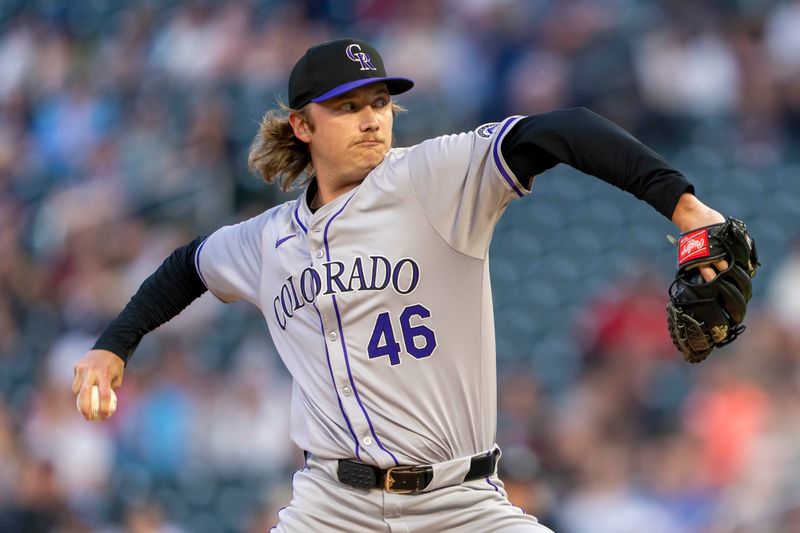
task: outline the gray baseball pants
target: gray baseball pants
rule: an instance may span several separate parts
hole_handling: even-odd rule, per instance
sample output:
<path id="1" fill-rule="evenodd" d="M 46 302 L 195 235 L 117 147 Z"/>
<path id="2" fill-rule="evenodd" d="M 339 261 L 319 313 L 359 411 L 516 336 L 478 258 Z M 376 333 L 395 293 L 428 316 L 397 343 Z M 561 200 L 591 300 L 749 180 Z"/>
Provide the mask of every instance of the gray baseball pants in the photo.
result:
<path id="1" fill-rule="evenodd" d="M 442 487 L 453 482 L 453 475 L 463 477 L 468 467 L 468 459 L 441 463 L 445 468 L 434 468 L 434 477 L 427 492 L 415 494 L 396 494 L 377 489 L 362 489 L 339 483 L 337 476 L 338 461 L 321 459 L 309 454 L 304 468 L 293 476 L 293 494 L 289 505 L 279 511 L 279 523 L 270 531 L 278 533 L 345 532 L 426 533 L 451 531 L 456 532 L 554 533 L 534 518 L 511 504 L 506 495 L 503 484 L 496 475 Z"/>

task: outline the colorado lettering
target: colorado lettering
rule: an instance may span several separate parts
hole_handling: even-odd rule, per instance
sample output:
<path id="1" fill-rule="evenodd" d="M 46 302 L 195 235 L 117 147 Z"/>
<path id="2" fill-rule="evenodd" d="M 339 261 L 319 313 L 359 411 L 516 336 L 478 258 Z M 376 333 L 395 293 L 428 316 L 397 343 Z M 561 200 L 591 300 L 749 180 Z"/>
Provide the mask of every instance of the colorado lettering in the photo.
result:
<path id="1" fill-rule="evenodd" d="M 298 310 L 314 302 L 319 295 L 329 295 L 361 291 L 383 291 L 390 287 L 399 294 L 409 294 L 415 290 L 420 281 L 420 267 L 412 258 L 402 258 L 393 264 L 388 258 L 381 256 L 370 256 L 366 258 L 356 256 L 350 264 L 340 261 L 331 261 L 322 263 L 318 270 L 310 265 L 298 275 L 289 275 L 273 299 L 273 307 L 278 325 L 285 331 L 288 322 Z"/>

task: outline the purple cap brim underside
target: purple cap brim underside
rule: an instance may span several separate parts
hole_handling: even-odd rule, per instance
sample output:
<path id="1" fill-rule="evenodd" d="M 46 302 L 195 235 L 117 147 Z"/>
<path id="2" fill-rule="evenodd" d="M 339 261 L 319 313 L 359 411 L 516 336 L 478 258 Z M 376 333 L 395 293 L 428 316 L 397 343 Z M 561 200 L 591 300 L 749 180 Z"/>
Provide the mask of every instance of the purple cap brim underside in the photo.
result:
<path id="1" fill-rule="evenodd" d="M 343 84 L 311 100 L 311 102 L 318 103 L 341 95 L 352 90 L 372 83 L 381 82 L 388 82 L 397 81 L 406 82 L 411 84 L 407 90 L 413 86 L 414 82 L 408 78 L 394 77 L 377 77 L 373 78 L 366 78 L 353 81 Z M 400 94 L 397 92 L 392 92 L 391 88 L 389 88 L 390 94 Z"/>

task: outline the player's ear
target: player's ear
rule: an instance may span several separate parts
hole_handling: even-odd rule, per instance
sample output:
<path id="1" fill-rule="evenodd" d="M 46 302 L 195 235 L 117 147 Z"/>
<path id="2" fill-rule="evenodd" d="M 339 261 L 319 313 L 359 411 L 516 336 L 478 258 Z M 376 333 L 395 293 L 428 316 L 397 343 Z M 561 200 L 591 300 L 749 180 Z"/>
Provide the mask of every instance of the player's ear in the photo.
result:
<path id="1" fill-rule="evenodd" d="M 300 113 L 293 113 L 295 112 L 289 114 L 289 122 L 293 130 L 295 136 L 303 142 L 309 143 L 311 139 L 311 129 L 305 117 Z"/>

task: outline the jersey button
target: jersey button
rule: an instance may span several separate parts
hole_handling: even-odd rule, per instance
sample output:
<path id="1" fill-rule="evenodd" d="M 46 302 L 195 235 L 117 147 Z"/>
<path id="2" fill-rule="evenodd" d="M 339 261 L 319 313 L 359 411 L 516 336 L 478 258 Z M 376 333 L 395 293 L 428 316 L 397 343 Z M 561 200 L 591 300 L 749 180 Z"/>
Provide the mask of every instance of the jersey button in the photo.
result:
<path id="1" fill-rule="evenodd" d="M 336 341 L 338 337 L 337 333 L 335 331 L 331 331 L 328 336 L 331 341 Z"/>
<path id="2" fill-rule="evenodd" d="M 344 396 L 350 396 L 350 395 L 352 391 L 350 387 L 349 386 L 345 386 L 344 388 L 343 386 L 342 392 Z"/>
<path id="3" fill-rule="evenodd" d="M 322 258 L 324 255 L 324 251 L 321 249 L 320 249 L 316 251 L 316 257 L 318 258 Z"/>
<path id="4" fill-rule="evenodd" d="M 369 446 L 372 444 L 372 440 L 371 437 L 367 436 L 362 439 L 362 444 L 365 446 Z"/>

